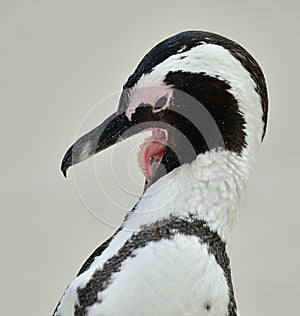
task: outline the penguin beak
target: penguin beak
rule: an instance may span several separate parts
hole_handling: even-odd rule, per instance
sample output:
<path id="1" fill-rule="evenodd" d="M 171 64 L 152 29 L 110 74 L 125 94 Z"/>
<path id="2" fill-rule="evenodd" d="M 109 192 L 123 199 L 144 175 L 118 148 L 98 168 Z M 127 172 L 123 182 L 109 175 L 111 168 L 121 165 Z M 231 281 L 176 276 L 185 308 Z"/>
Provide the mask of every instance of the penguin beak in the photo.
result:
<path id="1" fill-rule="evenodd" d="M 68 168 L 77 164 L 91 157 L 97 153 L 113 145 L 119 141 L 121 137 L 126 131 L 132 127 L 132 124 L 124 114 L 120 113 L 114 113 L 109 117 L 100 125 L 78 139 L 68 150 L 65 154 L 61 166 L 61 170 L 66 178 Z M 129 138 L 129 133 L 125 135 Z"/>
<path id="2" fill-rule="evenodd" d="M 61 170 L 66 178 L 68 168 L 77 164 L 91 157 L 97 153 L 127 138 L 145 130 L 155 127 L 160 128 L 162 124 L 157 116 L 153 117 L 152 107 L 145 105 L 138 108 L 136 112 L 132 115 L 130 121 L 124 112 L 116 112 L 109 117 L 101 124 L 77 140 L 67 151 L 62 161 Z"/>

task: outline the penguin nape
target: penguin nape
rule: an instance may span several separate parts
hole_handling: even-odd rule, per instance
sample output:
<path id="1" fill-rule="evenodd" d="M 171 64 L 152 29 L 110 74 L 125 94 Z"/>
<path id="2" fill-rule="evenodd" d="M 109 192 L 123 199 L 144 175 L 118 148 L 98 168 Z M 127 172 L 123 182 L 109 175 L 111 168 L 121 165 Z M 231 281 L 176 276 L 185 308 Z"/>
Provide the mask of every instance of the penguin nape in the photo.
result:
<path id="1" fill-rule="evenodd" d="M 65 176 L 68 168 L 133 135 L 149 130 L 153 134 L 142 143 L 137 160 L 146 178 L 144 192 L 135 206 L 127 215 L 118 231 L 106 241 L 89 257 L 68 287 L 54 311 L 53 316 L 170 316 L 179 315 L 200 316 L 204 315 L 221 316 L 232 316 L 239 315 L 234 295 L 229 259 L 227 251 L 228 243 L 256 154 L 265 134 L 267 122 L 268 100 L 266 84 L 261 68 L 250 54 L 238 44 L 217 34 L 198 31 L 186 31 L 164 40 L 148 52 L 123 86 L 117 111 L 96 128 L 83 136 L 70 147 L 63 158 L 61 169 Z"/>

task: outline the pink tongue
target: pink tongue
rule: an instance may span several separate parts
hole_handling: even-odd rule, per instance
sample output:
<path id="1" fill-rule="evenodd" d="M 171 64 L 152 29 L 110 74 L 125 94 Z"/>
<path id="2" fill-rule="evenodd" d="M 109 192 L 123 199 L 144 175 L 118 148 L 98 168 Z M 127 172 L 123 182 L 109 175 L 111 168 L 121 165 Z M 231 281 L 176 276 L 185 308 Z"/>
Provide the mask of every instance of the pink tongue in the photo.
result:
<path id="1" fill-rule="evenodd" d="M 162 156 L 165 150 L 166 146 L 164 143 L 154 140 L 148 143 L 144 151 L 143 156 L 144 171 L 145 171 L 147 179 L 149 182 L 151 180 L 153 176 L 153 172 L 151 168 L 151 166 L 150 159 L 153 158 L 158 161 Z"/>

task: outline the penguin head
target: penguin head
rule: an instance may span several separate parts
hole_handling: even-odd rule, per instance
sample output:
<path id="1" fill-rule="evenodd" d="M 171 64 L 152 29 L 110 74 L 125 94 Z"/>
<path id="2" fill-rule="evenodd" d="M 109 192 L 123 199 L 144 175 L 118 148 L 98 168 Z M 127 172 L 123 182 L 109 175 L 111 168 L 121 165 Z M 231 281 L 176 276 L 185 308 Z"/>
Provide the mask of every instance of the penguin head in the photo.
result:
<path id="1" fill-rule="evenodd" d="M 252 157 L 257 150 L 265 134 L 267 120 L 268 102 L 267 91 L 264 77 L 260 67 L 254 59 L 246 50 L 236 43 L 219 35 L 207 32 L 195 31 L 189 31 L 180 33 L 161 42 L 148 52 L 124 85 L 119 102 L 118 110 L 96 128 L 83 136 L 70 147 L 63 159 L 61 169 L 65 176 L 68 168 L 131 136 L 144 131 L 151 131 L 152 135 L 141 145 L 138 160 L 139 164 L 145 175 L 147 187 L 183 164 L 189 164 L 199 156 L 211 151 L 230 151 L 242 157 Z"/>

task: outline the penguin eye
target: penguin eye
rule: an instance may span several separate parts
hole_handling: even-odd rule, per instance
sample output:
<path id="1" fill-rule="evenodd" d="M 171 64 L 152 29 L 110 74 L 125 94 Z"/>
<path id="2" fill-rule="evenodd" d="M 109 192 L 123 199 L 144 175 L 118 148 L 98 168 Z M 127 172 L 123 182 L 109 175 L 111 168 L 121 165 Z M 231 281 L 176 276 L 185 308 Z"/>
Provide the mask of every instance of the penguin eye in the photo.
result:
<path id="1" fill-rule="evenodd" d="M 160 109 L 166 104 L 167 100 L 167 96 L 163 96 L 159 98 L 156 102 L 154 108 L 156 110 Z"/>

